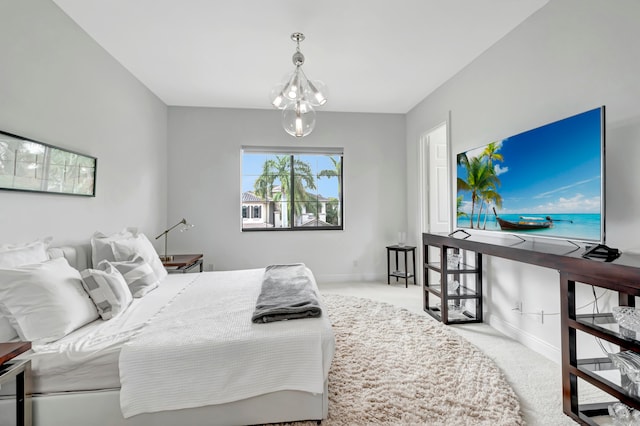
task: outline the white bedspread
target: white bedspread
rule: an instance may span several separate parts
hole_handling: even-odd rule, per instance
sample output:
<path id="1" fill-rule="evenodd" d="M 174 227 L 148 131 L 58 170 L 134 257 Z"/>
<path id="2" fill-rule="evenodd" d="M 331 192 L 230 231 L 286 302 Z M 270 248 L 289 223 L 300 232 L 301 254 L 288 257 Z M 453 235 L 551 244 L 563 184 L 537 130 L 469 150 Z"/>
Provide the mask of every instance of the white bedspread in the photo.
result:
<path id="1" fill-rule="evenodd" d="M 124 418 L 141 413 L 185 408 L 230 402 L 281 390 L 296 390 L 319 394 L 323 392 L 335 347 L 333 332 L 325 309 L 322 317 L 253 325 L 251 318 L 260 289 L 264 269 L 203 273 L 124 346 L 120 355 L 121 406 Z"/>
<path id="2" fill-rule="evenodd" d="M 33 350 L 19 357 L 31 359 L 33 376 L 33 393 L 63 392 L 115 388 L 120 388 L 118 361 L 122 345 L 139 330 L 168 303 L 197 277 L 197 274 L 172 274 L 163 281 L 159 287 L 142 298 L 134 300 L 124 313 L 113 319 L 106 321 L 99 319 L 78 329 L 58 341 L 42 345 L 34 345 Z"/>

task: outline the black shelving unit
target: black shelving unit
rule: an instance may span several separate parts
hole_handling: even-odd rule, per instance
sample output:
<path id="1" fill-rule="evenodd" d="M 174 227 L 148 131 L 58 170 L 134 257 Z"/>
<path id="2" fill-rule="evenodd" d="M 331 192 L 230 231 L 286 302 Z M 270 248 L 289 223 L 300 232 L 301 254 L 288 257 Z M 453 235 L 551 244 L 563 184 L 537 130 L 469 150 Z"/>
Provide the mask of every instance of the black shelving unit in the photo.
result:
<path id="1" fill-rule="evenodd" d="M 595 403 L 581 403 L 579 397 L 580 379 L 598 388 L 633 409 L 640 410 L 639 386 L 630 381 L 625 375 L 621 374 L 608 357 L 590 358 L 578 358 L 578 332 L 584 333 L 618 346 L 620 351 L 632 350 L 640 353 L 640 337 L 627 330 L 623 331 L 617 324 L 611 313 L 587 314 L 576 314 L 576 285 L 586 285 L 604 288 L 618 292 L 618 305 L 635 307 L 635 296 L 640 296 L 640 288 L 635 284 L 620 282 L 615 276 L 607 277 L 594 277 L 561 272 L 561 290 L 567 297 L 562 307 L 563 337 L 563 375 L 564 411 L 580 423 L 588 425 L 598 425 L 597 416 L 608 416 L 608 408 L 611 402 Z"/>
<path id="2" fill-rule="evenodd" d="M 424 258 L 423 305 L 425 312 L 445 324 L 468 323 L 483 322 L 482 289 L 482 254 L 450 246 L 440 240 L 431 240 L 428 234 L 423 234 Z M 447 259 L 450 254 L 456 254 L 460 256 L 461 262 L 457 268 L 449 269 Z M 448 290 L 448 283 L 449 279 L 456 281 L 460 284 L 455 290 Z M 430 247 L 435 247 L 438 254 L 430 259 Z M 468 299 L 472 301 L 471 308 L 465 303 Z M 432 279 L 434 274 L 436 279 Z"/>
<path id="3" fill-rule="evenodd" d="M 598 425 L 597 416 L 608 416 L 609 400 L 615 399 L 636 410 L 640 410 L 640 386 L 633 384 L 611 364 L 605 354 L 598 358 L 579 358 L 578 333 L 604 340 L 618 346 L 620 351 L 631 350 L 640 353 L 640 335 L 630 334 L 619 328 L 610 312 L 584 315 L 576 312 L 576 285 L 593 286 L 617 292 L 619 306 L 635 307 L 635 297 L 640 297 L 640 255 L 623 253 L 616 259 L 587 259 L 582 256 L 585 250 L 578 246 L 546 243 L 541 241 L 514 240 L 508 236 L 500 237 L 486 237 L 467 234 L 463 237 L 444 234 L 424 233 L 423 238 L 425 258 L 424 303 L 425 311 L 446 323 L 452 323 L 445 312 L 433 311 L 430 295 L 441 297 L 451 300 L 456 300 L 443 292 L 442 279 L 439 285 L 428 282 L 428 270 L 438 271 L 443 276 L 462 272 L 446 270 L 446 254 L 449 249 L 458 249 L 558 270 L 560 278 L 559 292 L 561 315 L 562 374 L 563 412 L 581 424 Z M 588 383 L 610 395 L 607 399 L 594 404 L 580 403 L 579 387 Z M 480 290 L 480 308 L 482 283 L 481 264 L 479 256 L 470 273 L 476 273 L 479 280 L 476 289 Z M 439 247 L 440 262 L 430 263 L 427 256 L 429 247 Z M 480 310 L 478 319 L 482 319 Z"/>

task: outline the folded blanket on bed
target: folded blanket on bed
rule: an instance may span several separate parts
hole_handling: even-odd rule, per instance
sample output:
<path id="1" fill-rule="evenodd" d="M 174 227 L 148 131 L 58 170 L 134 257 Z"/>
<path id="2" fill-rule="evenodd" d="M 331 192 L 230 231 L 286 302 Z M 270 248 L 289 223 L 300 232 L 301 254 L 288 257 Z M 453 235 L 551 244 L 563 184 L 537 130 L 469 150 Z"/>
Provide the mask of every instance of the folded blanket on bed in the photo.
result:
<path id="1" fill-rule="evenodd" d="M 301 263 L 288 265 L 270 265 L 265 268 L 261 291 L 256 303 L 256 307 L 252 317 L 252 323 L 265 323 L 284 320 L 304 318 L 313 318 L 320 317 L 322 313 L 316 294 L 312 286 L 310 277 L 305 265 Z"/>

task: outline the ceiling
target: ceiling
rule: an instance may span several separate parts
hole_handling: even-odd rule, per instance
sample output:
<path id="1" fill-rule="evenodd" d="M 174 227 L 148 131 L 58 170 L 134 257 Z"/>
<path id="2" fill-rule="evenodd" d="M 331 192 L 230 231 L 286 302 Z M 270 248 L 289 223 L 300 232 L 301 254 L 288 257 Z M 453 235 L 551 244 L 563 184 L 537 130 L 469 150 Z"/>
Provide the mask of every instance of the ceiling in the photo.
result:
<path id="1" fill-rule="evenodd" d="M 242 108 L 270 108 L 269 95 L 272 87 L 295 68 L 290 59 L 296 48 L 290 37 L 293 32 L 303 32 L 307 39 L 300 44 L 306 59 L 303 69 L 309 78 L 323 81 L 329 89 L 328 103 L 320 110 L 351 112 L 405 113 L 544 5 L 547 0 L 210 0 L 52 0 L 98 43 L 167 105 Z"/>

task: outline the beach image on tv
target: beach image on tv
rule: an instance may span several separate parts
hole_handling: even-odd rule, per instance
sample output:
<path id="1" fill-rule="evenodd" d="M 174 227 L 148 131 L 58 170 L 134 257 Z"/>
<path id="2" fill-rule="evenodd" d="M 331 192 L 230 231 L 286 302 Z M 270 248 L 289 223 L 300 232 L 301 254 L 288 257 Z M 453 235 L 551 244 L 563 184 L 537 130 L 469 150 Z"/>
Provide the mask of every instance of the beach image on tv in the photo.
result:
<path id="1" fill-rule="evenodd" d="M 457 155 L 457 186 L 456 217 L 457 227 L 462 228 L 519 233 L 581 241 L 603 241 L 603 215 L 604 211 L 603 182 L 604 141 L 603 132 L 603 107 L 579 114 Z"/>

